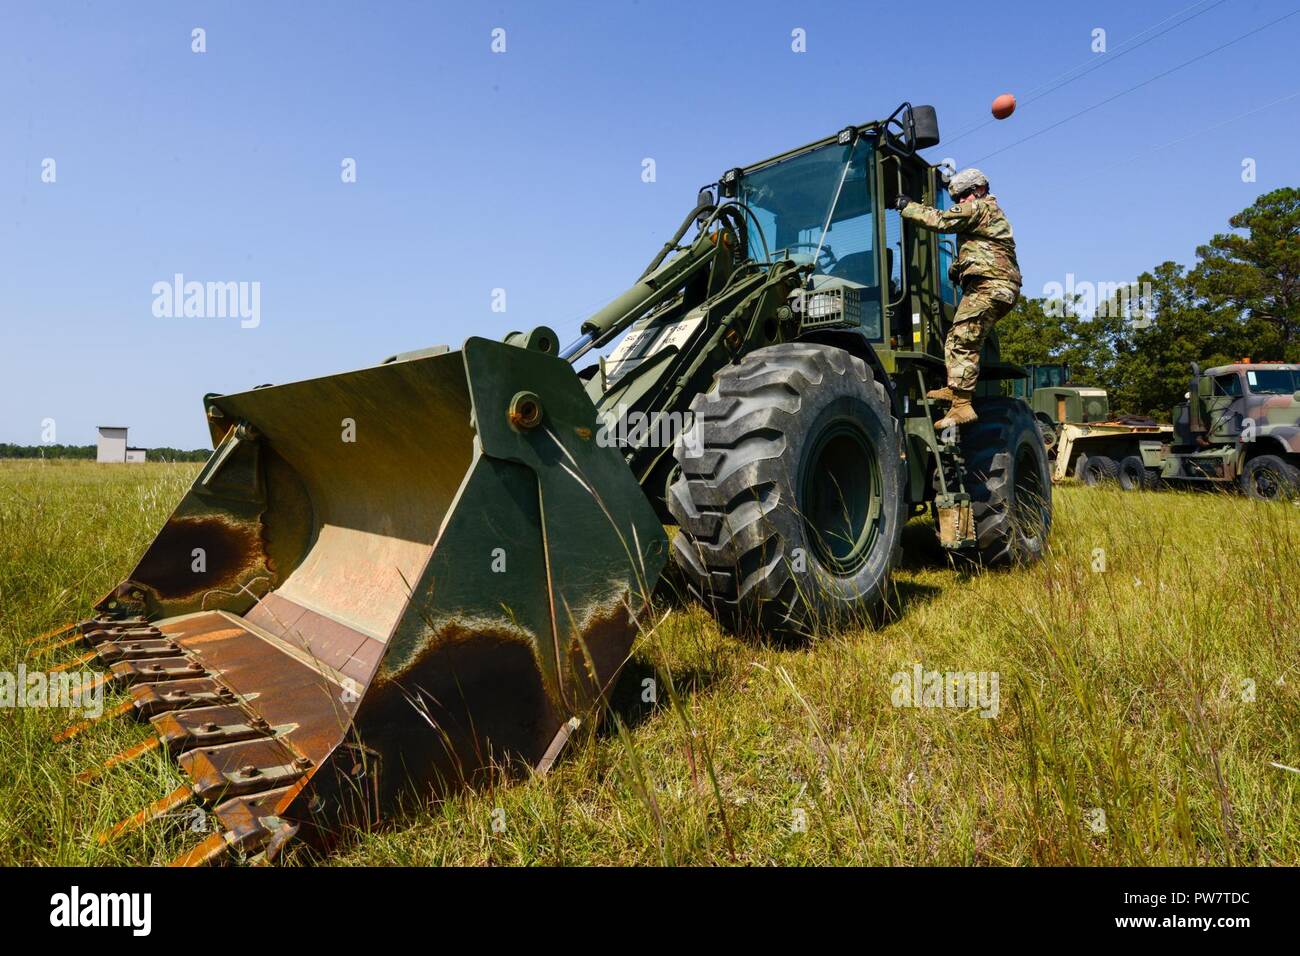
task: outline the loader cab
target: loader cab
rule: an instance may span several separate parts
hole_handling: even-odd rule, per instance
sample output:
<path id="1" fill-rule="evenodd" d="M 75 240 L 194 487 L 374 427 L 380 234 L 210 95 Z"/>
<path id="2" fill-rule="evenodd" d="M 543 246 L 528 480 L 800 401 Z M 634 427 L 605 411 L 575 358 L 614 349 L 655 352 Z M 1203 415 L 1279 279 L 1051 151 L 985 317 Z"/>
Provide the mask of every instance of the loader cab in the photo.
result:
<path id="1" fill-rule="evenodd" d="M 745 170 L 737 188 L 738 199 L 750 210 L 747 256 L 757 263 L 771 263 L 787 259 L 813 267 L 809 304 L 815 307 L 818 293 L 843 293 L 863 335 L 872 342 L 883 342 L 885 337 L 883 277 L 888 274 L 888 258 L 882 255 L 875 196 L 876 152 L 873 140 L 863 136 L 848 144 L 834 142 L 779 157 Z"/>
<path id="2" fill-rule="evenodd" d="M 957 253 L 951 236 L 943 249 L 931 236 L 906 227 L 892 201 L 902 192 L 927 202 L 946 203 L 947 195 L 937 169 L 918 156 L 882 146 L 879 132 L 868 130 L 855 137 L 841 135 L 726 174 L 721 183 L 723 195 L 734 195 L 748 210 L 747 257 L 761 265 L 789 259 L 812 267 L 810 301 L 815 311 L 818 293 L 845 294 L 860 332 L 880 352 L 928 352 L 937 357 L 942 355 L 939 315 L 950 322 L 960 294 L 946 279 L 946 265 Z"/>

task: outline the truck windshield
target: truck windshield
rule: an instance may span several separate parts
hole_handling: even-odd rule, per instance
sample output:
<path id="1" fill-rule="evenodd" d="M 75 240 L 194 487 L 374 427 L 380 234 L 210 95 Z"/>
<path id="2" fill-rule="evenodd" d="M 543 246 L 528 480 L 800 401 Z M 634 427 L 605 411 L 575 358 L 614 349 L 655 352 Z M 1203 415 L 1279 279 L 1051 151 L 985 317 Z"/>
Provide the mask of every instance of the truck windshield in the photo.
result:
<path id="1" fill-rule="evenodd" d="M 1065 384 L 1068 377 L 1068 370 L 1066 366 L 1060 365 L 1041 365 L 1034 368 L 1034 388 L 1042 388 L 1059 387 Z"/>
<path id="2" fill-rule="evenodd" d="M 1254 394 L 1289 395 L 1300 389 L 1300 372 L 1288 369 L 1258 369 L 1247 371 L 1246 376 L 1250 392 Z"/>

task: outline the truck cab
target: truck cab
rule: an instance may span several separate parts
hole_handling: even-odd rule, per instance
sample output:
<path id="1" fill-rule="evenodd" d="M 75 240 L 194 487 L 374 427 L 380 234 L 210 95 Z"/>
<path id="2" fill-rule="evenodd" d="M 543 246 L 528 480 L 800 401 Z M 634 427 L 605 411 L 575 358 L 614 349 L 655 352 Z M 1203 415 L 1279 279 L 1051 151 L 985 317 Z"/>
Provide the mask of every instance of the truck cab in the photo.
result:
<path id="1" fill-rule="evenodd" d="M 1070 366 L 1064 363 L 1026 364 L 1026 379 L 1012 379 L 1012 394 L 1029 402 L 1037 418 L 1046 425 L 1055 427 L 1067 422 L 1076 423 L 1104 422 L 1110 419 L 1109 401 L 1105 389 L 1073 384 Z"/>
<path id="2" fill-rule="evenodd" d="M 1173 412 L 1176 447 L 1188 451 L 1203 450 L 1210 447 L 1243 446 L 1233 449 L 1240 453 L 1234 472 L 1248 459 L 1259 453 L 1286 455 L 1300 454 L 1300 364 L 1242 362 L 1201 370 L 1194 368 L 1186 401 L 1175 406 Z"/>

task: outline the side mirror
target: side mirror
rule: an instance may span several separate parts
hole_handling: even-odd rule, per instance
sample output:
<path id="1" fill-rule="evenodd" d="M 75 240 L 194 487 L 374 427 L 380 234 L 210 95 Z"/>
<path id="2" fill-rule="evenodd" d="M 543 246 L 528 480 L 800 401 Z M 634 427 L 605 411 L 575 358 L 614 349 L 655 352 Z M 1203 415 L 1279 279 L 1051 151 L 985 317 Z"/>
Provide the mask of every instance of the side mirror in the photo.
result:
<path id="1" fill-rule="evenodd" d="M 915 145 L 917 149 L 923 149 L 935 146 L 940 143 L 939 127 L 935 107 L 927 105 L 913 107 L 913 120 L 915 132 Z"/>
<path id="2" fill-rule="evenodd" d="M 1297 389 L 1293 394 L 1293 400 L 1300 404 L 1300 389 Z"/>

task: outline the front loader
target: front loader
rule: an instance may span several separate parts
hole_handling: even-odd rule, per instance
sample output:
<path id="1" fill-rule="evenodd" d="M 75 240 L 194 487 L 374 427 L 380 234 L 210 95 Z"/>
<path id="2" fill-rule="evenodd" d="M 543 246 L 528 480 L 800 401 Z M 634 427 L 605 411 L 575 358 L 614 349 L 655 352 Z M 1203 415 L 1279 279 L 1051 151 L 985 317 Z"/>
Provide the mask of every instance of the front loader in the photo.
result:
<path id="1" fill-rule="evenodd" d="M 946 199 L 941 172 L 916 154 L 939 141 L 934 109 L 903 104 L 892 114 L 720 176 L 632 287 L 582 324 L 578 340 L 563 349 L 551 328 L 404 354 L 355 372 L 204 399 L 215 452 L 135 569 L 62 643 L 82 642 L 106 670 L 98 679 L 128 694 L 118 709 L 148 722 L 188 777 L 183 786 L 105 836 L 116 837 L 195 798 L 212 808 L 221 828 L 177 862 L 203 863 L 225 856 L 272 858 L 296 834 L 328 845 L 346 825 L 369 825 L 406 794 L 442 794 L 515 768 L 549 766 L 578 720 L 604 705 L 661 578 L 687 590 L 736 634 L 791 641 L 871 619 L 888 600 L 904 522 L 931 511 L 940 543 L 957 558 L 990 565 L 1040 557 L 1052 519 L 1047 454 L 1030 408 L 1006 392 L 1021 370 L 999 361 L 995 337 L 986 346 L 973 424 L 939 435 L 926 391 L 943 383 L 942 337 L 961 294 L 946 279 L 953 243 L 912 229 L 891 206 L 898 194 L 941 205 Z"/>

